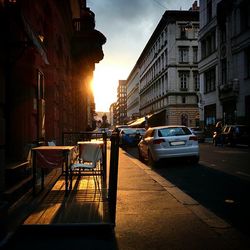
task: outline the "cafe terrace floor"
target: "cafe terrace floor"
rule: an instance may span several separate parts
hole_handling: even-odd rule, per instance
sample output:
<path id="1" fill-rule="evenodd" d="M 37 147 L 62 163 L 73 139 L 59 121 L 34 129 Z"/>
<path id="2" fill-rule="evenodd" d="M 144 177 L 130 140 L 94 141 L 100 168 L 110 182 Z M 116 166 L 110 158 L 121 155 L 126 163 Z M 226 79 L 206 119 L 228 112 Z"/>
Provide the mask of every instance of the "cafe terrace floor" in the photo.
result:
<path id="1" fill-rule="evenodd" d="M 96 177 L 88 175 L 73 175 L 72 188 L 68 195 L 65 195 L 65 177 L 60 175 L 62 171 L 59 169 L 55 169 L 45 177 L 45 189 L 39 193 L 34 198 L 32 191 L 16 204 L 13 206 L 9 212 L 8 220 L 9 230 L 14 231 L 21 227 L 30 228 L 30 230 L 50 227 L 51 228 L 61 226 L 69 226 L 73 227 L 86 226 L 111 226 L 110 219 L 109 203 L 107 197 L 107 191 L 106 184 L 102 182 L 100 176 Z M 99 178 L 99 189 L 94 178 Z"/>
<path id="2" fill-rule="evenodd" d="M 73 177 L 72 190 L 65 196 L 65 179 L 63 176 L 59 178 L 55 184 L 34 209 L 22 224 L 25 225 L 51 225 L 74 224 L 109 223 L 109 215 L 106 189 L 103 185 L 100 177 L 98 176 L 94 177 L 89 175 L 87 176 L 79 176 L 77 175 Z M 95 178 L 99 178 L 99 189 L 98 184 Z"/>

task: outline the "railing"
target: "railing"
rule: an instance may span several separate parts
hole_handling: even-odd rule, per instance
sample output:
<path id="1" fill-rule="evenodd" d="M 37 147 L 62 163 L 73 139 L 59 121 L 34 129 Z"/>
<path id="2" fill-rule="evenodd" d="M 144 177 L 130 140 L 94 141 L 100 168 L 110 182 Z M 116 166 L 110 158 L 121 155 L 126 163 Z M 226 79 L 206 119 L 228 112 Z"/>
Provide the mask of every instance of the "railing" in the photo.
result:
<path id="1" fill-rule="evenodd" d="M 110 138 L 110 151 L 107 150 L 107 135 L 104 131 L 104 133 L 86 132 L 64 132 L 62 135 L 62 139 L 63 145 L 77 145 L 78 141 L 101 140 L 104 142 L 103 167 L 106 170 L 103 172 L 106 172 L 107 165 L 106 160 L 107 162 L 107 152 L 111 153 L 109 158 L 110 160 L 108 167 L 109 167 L 109 176 L 107 184 L 106 182 L 106 175 L 104 178 L 107 185 L 108 191 L 107 195 L 109 212 L 110 218 L 110 223 L 115 227 L 116 213 L 117 188 L 118 171 L 119 151 L 119 132 L 113 132 Z"/>

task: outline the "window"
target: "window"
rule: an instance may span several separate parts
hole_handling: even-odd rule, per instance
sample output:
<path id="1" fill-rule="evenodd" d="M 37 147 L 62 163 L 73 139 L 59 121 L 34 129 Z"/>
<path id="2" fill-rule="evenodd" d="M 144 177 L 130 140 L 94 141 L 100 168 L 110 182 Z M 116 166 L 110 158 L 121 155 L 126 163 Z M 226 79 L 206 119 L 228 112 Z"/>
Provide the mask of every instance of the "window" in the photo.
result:
<path id="1" fill-rule="evenodd" d="M 165 63 L 167 66 L 168 62 L 168 50 L 166 49 L 164 53 L 165 53 Z"/>
<path id="2" fill-rule="evenodd" d="M 193 47 L 193 63 L 197 63 L 198 61 L 198 47 Z"/>
<path id="3" fill-rule="evenodd" d="M 243 1 L 240 7 L 240 27 L 242 32 L 243 32 L 249 29 L 250 27 L 250 14 L 249 16 L 250 10 L 250 2 L 248 0 L 244 0 L 246 1 Z"/>
<path id="4" fill-rule="evenodd" d="M 211 49 L 210 53 L 213 53 L 216 49 L 215 33 L 215 32 L 214 30 L 211 34 Z"/>
<path id="5" fill-rule="evenodd" d="M 201 57 L 204 58 L 208 56 L 214 52 L 216 50 L 215 31 L 212 32 L 205 37 L 201 42 Z"/>
<path id="6" fill-rule="evenodd" d="M 206 72 L 205 73 L 205 93 L 209 93 L 210 92 L 215 91 L 215 68 L 213 68 L 211 69 Z"/>
<path id="7" fill-rule="evenodd" d="M 188 86 L 188 82 L 189 72 L 188 72 L 182 71 L 184 72 L 179 72 L 180 84 L 180 89 L 183 90 L 187 90 Z"/>
<path id="8" fill-rule="evenodd" d="M 212 19 L 212 0 L 207 0 L 207 23 L 209 23 Z"/>
<path id="9" fill-rule="evenodd" d="M 185 104 L 186 102 L 186 97 L 182 97 L 182 104 Z"/>
<path id="10" fill-rule="evenodd" d="M 188 47 L 180 47 L 179 50 L 179 63 L 188 63 L 189 51 Z"/>
<path id="11" fill-rule="evenodd" d="M 181 124 L 185 126 L 188 126 L 188 115 L 186 114 L 182 114 L 181 117 Z"/>
<path id="12" fill-rule="evenodd" d="M 193 26 L 194 38 L 198 38 L 199 32 L 199 25 L 195 24 Z"/>
<path id="13" fill-rule="evenodd" d="M 200 87 L 199 79 L 199 75 L 197 71 L 194 71 L 193 73 L 193 77 L 194 87 L 195 91 L 199 91 Z"/>
<path id="14" fill-rule="evenodd" d="M 245 52 L 245 66 L 246 64 L 245 68 L 246 72 L 245 71 L 245 76 L 246 78 L 250 78 L 250 47 L 248 47 Z"/>
<path id="15" fill-rule="evenodd" d="M 226 26 L 224 22 L 220 28 L 220 33 L 221 43 L 225 43 L 226 41 Z"/>
<path id="16" fill-rule="evenodd" d="M 221 82 L 223 85 L 227 83 L 227 63 L 226 59 L 222 59 L 224 60 L 221 60 Z"/>
<path id="17" fill-rule="evenodd" d="M 185 26 L 186 25 L 180 25 L 180 39 L 187 39 L 186 31 Z"/>

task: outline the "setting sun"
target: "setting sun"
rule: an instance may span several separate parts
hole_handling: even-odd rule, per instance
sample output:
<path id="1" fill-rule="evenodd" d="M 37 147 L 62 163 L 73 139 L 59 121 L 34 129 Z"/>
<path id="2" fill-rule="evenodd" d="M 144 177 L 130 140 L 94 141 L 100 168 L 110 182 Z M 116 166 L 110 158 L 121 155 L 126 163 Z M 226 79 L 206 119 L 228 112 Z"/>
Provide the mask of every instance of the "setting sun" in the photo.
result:
<path id="1" fill-rule="evenodd" d="M 123 79 L 122 76 L 124 76 L 124 69 L 123 69 L 118 65 L 107 65 L 101 64 L 96 66 L 94 73 L 93 86 L 95 102 L 96 104 L 96 111 L 109 111 L 109 108 L 112 103 L 116 101 L 117 97 L 117 92 L 118 80 Z"/>

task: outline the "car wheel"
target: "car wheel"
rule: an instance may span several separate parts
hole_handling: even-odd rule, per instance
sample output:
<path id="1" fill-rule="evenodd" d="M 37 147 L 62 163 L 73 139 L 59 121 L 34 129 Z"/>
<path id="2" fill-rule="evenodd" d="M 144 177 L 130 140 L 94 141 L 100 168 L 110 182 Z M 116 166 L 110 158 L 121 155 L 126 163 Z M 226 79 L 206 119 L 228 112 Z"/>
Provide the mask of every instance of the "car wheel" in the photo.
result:
<path id="1" fill-rule="evenodd" d="M 148 165 L 152 167 L 155 167 L 156 165 L 156 161 L 154 160 L 150 151 L 148 151 Z"/>

